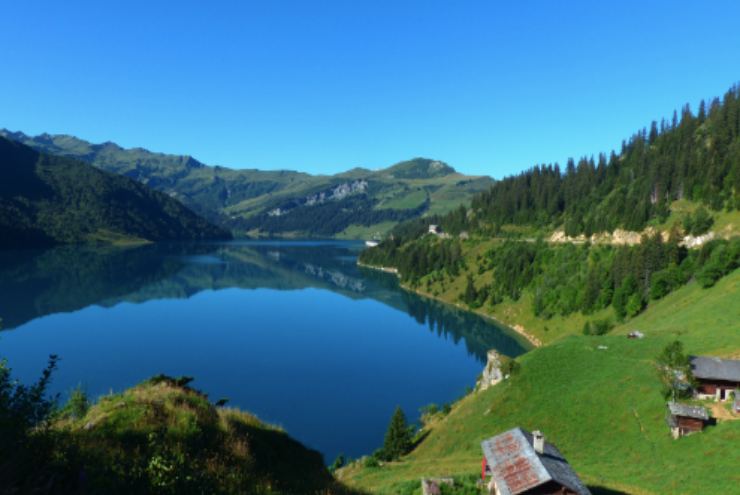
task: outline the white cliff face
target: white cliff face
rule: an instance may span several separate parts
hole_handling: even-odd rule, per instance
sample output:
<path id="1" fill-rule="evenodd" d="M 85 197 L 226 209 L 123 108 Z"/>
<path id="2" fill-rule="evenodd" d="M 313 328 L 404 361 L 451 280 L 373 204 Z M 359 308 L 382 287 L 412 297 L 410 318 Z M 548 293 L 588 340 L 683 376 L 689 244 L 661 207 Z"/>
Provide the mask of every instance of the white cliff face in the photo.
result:
<path id="1" fill-rule="evenodd" d="M 477 386 L 478 391 L 482 391 L 502 381 L 504 378 L 501 368 L 502 364 L 500 354 L 495 350 L 489 350 L 487 354 L 487 362 Z"/>
<path id="2" fill-rule="evenodd" d="M 640 243 L 644 235 L 651 236 L 658 232 L 655 228 L 649 227 L 640 232 L 629 231 L 618 229 L 612 232 L 607 232 L 595 233 L 588 237 L 582 234 L 578 236 L 568 236 L 561 230 L 556 231 L 549 237 L 549 242 L 554 243 L 581 243 L 588 242 L 595 244 L 625 245 L 632 246 Z M 694 248 L 699 247 L 717 237 L 713 231 L 703 235 L 697 236 L 688 235 L 682 238 L 680 244 L 688 248 Z M 664 241 L 668 240 L 670 236 L 670 232 L 664 230 L 661 234 Z"/>
<path id="3" fill-rule="evenodd" d="M 302 206 L 311 206 L 323 204 L 332 201 L 338 201 L 350 196 L 366 192 L 368 188 L 368 182 L 362 178 L 351 182 L 342 183 L 328 190 L 308 196 L 302 199 L 303 203 L 289 205 L 284 207 L 277 207 L 267 212 L 268 217 L 279 217 L 290 214 L 296 208 Z"/>
<path id="4" fill-rule="evenodd" d="M 361 179 L 348 183 L 343 183 L 336 186 L 330 190 L 313 195 L 306 198 L 305 205 L 310 206 L 317 204 L 321 204 L 327 201 L 337 201 L 354 194 L 365 192 L 368 186 L 368 181 Z"/>

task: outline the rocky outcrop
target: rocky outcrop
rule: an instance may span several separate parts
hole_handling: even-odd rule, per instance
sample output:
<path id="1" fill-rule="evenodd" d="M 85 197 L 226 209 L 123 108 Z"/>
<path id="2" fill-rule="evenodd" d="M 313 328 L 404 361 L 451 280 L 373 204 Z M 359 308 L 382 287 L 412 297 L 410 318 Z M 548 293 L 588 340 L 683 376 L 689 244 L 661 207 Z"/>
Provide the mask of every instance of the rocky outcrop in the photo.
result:
<path id="1" fill-rule="evenodd" d="M 610 233 L 608 232 L 595 233 L 590 236 L 586 236 L 583 234 L 576 236 L 567 236 L 563 230 L 554 231 L 548 240 L 551 243 L 582 243 L 589 242 L 593 244 L 627 245 L 629 246 L 636 245 L 640 243 L 644 235 L 653 236 L 658 231 L 651 226 L 641 232 L 618 229 Z M 713 231 L 703 235 L 697 236 L 688 235 L 683 237 L 680 244 L 689 248 L 697 248 L 717 237 Z M 670 233 L 662 230 L 661 234 L 664 241 L 669 239 Z"/>
<path id="2" fill-rule="evenodd" d="M 422 478 L 421 481 L 422 495 L 441 495 L 442 491 L 442 485 L 446 485 L 451 487 L 454 486 L 454 478 Z"/>
<path id="3" fill-rule="evenodd" d="M 495 385 L 503 380 L 504 376 L 502 370 L 502 361 L 501 357 L 497 351 L 492 349 L 487 352 L 487 362 L 476 387 L 478 391 L 483 391 Z"/>

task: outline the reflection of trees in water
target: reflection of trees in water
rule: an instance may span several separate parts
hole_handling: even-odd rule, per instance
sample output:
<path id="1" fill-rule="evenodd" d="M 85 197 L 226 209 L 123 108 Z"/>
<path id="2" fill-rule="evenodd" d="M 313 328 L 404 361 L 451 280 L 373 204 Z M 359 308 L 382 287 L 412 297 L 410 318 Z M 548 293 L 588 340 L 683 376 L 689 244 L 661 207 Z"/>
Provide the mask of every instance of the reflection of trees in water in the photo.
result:
<path id="1" fill-rule="evenodd" d="M 526 349 L 510 333 L 477 315 L 463 311 L 442 303 L 421 297 L 403 290 L 403 297 L 409 314 L 419 323 L 427 326 L 433 332 L 442 337 L 450 339 L 457 344 L 462 338 L 469 353 L 475 356 L 481 361 L 485 361 L 487 350 L 494 348 L 506 355 L 514 357 L 523 353 Z"/>
<path id="2" fill-rule="evenodd" d="M 164 258 L 155 254 L 156 247 L 149 245 L 130 249 L 100 248 L 76 246 L 65 246 L 43 251 L 24 251 L 0 252 L 0 316 L 3 320 L 3 329 L 10 329 L 21 325 L 33 319 L 52 313 L 74 311 L 110 299 L 120 298 L 142 287 L 177 273 L 184 264 L 175 258 Z"/>
<path id="3" fill-rule="evenodd" d="M 355 264 L 355 247 L 337 243 L 312 246 L 229 243 L 182 243 L 149 245 L 126 249 L 67 246 L 44 251 L 0 252 L 0 313 L 6 329 L 17 327 L 33 319 L 53 313 L 73 311 L 92 305 L 112 306 L 120 302 L 142 302 L 158 299 L 187 298 L 202 291 L 231 288 L 291 290 L 312 287 L 328 289 L 354 299 L 370 298 L 407 313 L 439 336 L 459 343 L 462 338 L 469 353 L 484 361 L 487 349 L 495 348 L 508 355 L 518 355 L 524 350 L 515 338 L 478 316 L 400 289 L 396 276 L 377 271 L 360 268 Z"/>

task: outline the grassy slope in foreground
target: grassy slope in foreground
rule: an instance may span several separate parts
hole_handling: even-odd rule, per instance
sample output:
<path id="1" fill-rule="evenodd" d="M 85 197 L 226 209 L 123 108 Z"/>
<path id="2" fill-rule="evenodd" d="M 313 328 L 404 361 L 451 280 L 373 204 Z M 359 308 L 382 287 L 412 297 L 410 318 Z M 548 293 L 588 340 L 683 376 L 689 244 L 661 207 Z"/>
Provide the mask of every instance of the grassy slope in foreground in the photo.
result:
<path id="1" fill-rule="evenodd" d="M 670 438 L 665 421 L 665 405 L 652 361 L 667 343 L 677 338 L 683 341 L 688 352 L 735 356 L 740 352 L 740 269 L 722 279 L 712 289 L 702 289 L 693 282 L 650 307 L 646 312 L 604 337 L 570 336 L 521 356 L 521 373 L 485 392 L 471 394 L 457 404 L 449 415 L 434 423 L 428 436 L 415 451 L 399 462 L 377 468 L 350 467 L 340 477 L 351 484 L 381 493 L 399 493 L 405 487 L 417 487 L 419 476 L 475 475 L 480 467 L 480 440 L 517 425 L 531 429 L 539 428 L 558 446 L 584 480 L 591 486 L 638 494 L 697 493 L 732 493 L 740 482 L 738 444 L 740 440 L 740 421 L 722 422 L 702 433 L 675 441 Z M 647 334 L 643 340 L 629 340 L 624 335 L 635 327 Z M 606 350 L 596 349 L 600 345 L 608 346 Z"/>
<path id="2" fill-rule="evenodd" d="M 66 472 L 71 474 L 71 485 L 76 484 L 78 471 L 84 470 L 86 481 L 81 489 L 96 493 L 239 493 L 274 494 L 314 493 L 331 494 L 351 493 L 339 485 L 327 470 L 320 453 L 308 449 L 278 429 L 263 423 L 253 416 L 235 409 L 214 407 L 204 395 L 167 377 L 157 377 L 121 393 L 104 397 L 83 416 L 77 419 L 60 419 L 52 426 L 66 455 L 57 457 L 68 461 Z M 43 470 L 36 472 L 40 480 L 44 479 Z M 76 489 L 69 485 L 60 489 Z"/>

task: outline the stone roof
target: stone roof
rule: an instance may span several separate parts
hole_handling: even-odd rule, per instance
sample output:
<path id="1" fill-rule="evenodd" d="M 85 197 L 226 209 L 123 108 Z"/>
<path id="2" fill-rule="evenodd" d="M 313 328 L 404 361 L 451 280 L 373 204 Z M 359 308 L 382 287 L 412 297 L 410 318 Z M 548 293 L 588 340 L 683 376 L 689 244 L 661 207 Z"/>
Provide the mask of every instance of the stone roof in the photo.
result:
<path id="1" fill-rule="evenodd" d="M 700 406 L 695 406 L 673 402 L 668 402 L 668 408 L 672 416 L 678 416 L 687 417 L 704 420 L 709 420 L 709 415 L 707 409 Z"/>
<path id="2" fill-rule="evenodd" d="M 518 427 L 483 441 L 481 445 L 492 474 L 501 495 L 517 495 L 544 484 L 553 481 L 569 489 L 579 495 L 590 495 L 590 491 L 584 485 L 561 454 L 552 444 L 545 442 L 544 450 L 542 454 L 536 452 L 533 446 L 532 434 Z"/>
<path id="3" fill-rule="evenodd" d="M 736 382 L 740 382 L 740 360 L 734 360 L 703 356 L 693 356 L 691 359 L 692 372 L 695 377 L 701 379 L 710 379 Z"/>

